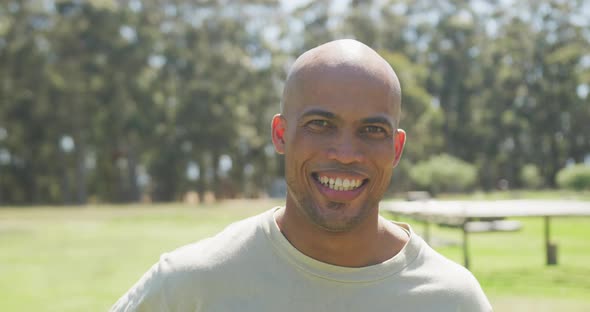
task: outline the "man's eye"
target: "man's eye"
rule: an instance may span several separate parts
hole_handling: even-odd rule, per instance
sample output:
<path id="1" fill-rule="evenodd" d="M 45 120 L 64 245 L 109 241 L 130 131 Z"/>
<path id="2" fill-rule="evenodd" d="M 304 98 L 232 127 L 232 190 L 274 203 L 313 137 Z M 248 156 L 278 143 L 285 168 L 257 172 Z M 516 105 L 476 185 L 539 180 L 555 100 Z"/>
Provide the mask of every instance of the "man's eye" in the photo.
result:
<path id="1" fill-rule="evenodd" d="M 364 133 L 386 133 L 385 129 L 381 127 L 377 126 L 365 126 L 363 130 Z"/>
<path id="2" fill-rule="evenodd" d="M 370 138 L 384 138 L 389 136 L 389 135 L 388 131 L 384 128 L 379 126 L 374 126 L 370 125 L 368 126 L 364 126 L 361 130 L 361 134 L 366 136 Z"/>
<path id="3" fill-rule="evenodd" d="M 329 122 L 325 120 L 313 120 L 309 122 L 308 125 L 309 126 L 316 129 L 327 128 L 330 126 Z"/>

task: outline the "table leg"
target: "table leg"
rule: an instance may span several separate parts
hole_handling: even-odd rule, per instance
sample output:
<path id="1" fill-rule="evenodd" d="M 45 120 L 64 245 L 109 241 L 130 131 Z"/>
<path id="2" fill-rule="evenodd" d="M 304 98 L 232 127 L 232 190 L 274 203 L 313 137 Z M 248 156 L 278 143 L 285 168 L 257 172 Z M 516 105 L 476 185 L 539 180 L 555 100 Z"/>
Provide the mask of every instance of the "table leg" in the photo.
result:
<path id="1" fill-rule="evenodd" d="M 556 244 L 552 244 L 550 238 L 550 217 L 545 215 L 544 220 L 544 230 L 545 242 L 546 260 L 546 264 L 549 265 L 556 265 L 557 263 L 557 246 Z"/>
<path id="2" fill-rule="evenodd" d="M 463 238 L 463 252 L 464 264 L 465 268 L 469 269 L 470 263 L 469 259 L 468 240 L 468 233 L 465 227 L 465 225 L 464 223 L 462 228 Z"/>

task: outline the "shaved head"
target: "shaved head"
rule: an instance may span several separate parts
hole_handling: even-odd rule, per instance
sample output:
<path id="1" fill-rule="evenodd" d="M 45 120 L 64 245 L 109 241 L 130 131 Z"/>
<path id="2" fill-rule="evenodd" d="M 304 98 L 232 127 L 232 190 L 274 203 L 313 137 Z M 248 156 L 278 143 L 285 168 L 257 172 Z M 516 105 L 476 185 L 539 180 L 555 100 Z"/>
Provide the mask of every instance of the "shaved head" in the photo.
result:
<path id="1" fill-rule="evenodd" d="M 285 116 L 289 115 L 292 107 L 300 100 L 299 96 L 307 86 L 317 81 L 339 79 L 346 81 L 351 81 L 358 79 L 369 80 L 377 88 L 384 88 L 389 92 L 398 124 L 401 111 L 401 87 L 396 74 L 389 64 L 375 51 L 366 45 L 356 40 L 344 39 L 329 42 L 307 51 L 298 58 L 293 65 L 288 75 L 281 104 L 281 113 Z"/>

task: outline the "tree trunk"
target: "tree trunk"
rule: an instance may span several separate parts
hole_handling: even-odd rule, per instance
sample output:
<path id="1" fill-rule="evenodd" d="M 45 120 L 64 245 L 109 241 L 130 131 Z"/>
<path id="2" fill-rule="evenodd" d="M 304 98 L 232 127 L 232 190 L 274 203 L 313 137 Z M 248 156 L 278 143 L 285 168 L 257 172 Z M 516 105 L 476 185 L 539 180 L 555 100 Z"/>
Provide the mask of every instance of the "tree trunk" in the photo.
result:
<path id="1" fill-rule="evenodd" d="M 211 164 L 213 171 L 213 181 L 212 186 L 214 194 L 215 199 L 216 201 L 221 200 L 223 196 L 222 194 L 219 171 L 219 165 L 220 155 L 219 151 L 215 150 L 213 151 L 212 164 Z"/>
<path id="2" fill-rule="evenodd" d="M 128 186 L 129 184 L 126 200 L 132 202 L 136 202 L 140 200 L 139 188 L 137 182 L 137 155 L 134 146 L 130 145 L 128 148 L 127 158 L 128 160 L 128 169 L 127 167 L 128 175 Z"/>
<path id="3" fill-rule="evenodd" d="M 77 163 L 76 170 L 76 179 L 77 193 L 76 200 L 77 204 L 82 205 L 87 203 L 87 199 L 86 170 L 85 160 L 86 156 L 86 148 L 84 143 L 80 139 L 75 142 L 78 142 L 78 147 L 76 150 L 76 159 Z"/>
<path id="4" fill-rule="evenodd" d="M 201 154 L 197 156 L 197 162 L 199 169 L 199 176 L 197 184 L 197 190 L 199 197 L 199 201 L 202 202 L 204 201 L 206 189 L 206 169 L 205 165 L 206 165 L 202 154 Z"/>

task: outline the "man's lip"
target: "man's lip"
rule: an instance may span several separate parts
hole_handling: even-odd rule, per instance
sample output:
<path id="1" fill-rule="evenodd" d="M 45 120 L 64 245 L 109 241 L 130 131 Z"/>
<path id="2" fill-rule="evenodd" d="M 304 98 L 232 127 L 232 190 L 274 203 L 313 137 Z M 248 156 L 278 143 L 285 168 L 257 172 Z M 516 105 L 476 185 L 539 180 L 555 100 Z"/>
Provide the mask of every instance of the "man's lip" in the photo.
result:
<path id="1" fill-rule="evenodd" d="M 325 176 L 332 178 L 350 179 L 361 180 L 365 180 L 369 178 L 369 176 L 368 175 L 361 172 L 349 170 L 318 170 L 312 172 L 312 176 L 316 177 Z"/>

